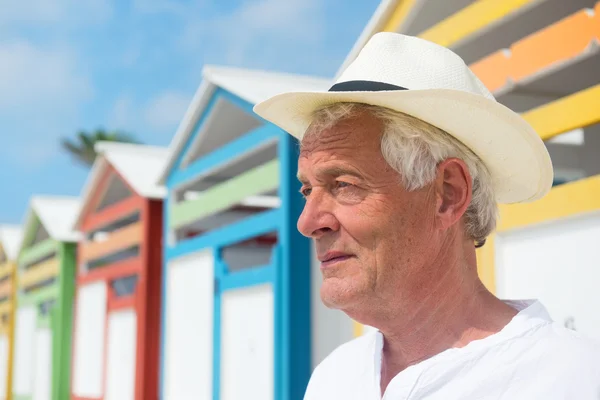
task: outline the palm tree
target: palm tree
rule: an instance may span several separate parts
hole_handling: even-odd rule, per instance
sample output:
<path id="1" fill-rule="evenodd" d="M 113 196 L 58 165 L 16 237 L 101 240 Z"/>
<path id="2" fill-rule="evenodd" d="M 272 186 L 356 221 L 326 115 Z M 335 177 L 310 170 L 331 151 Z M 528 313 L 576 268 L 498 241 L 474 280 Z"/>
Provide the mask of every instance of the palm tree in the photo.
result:
<path id="1" fill-rule="evenodd" d="M 94 148 L 96 142 L 107 141 L 129 143 L 139 143 L 132 135 L 118 131 L 114 131 L 108 132 L 103 129 L 98 129 L 92 132 L 79 131 L 74 139 L 63 138 L 61 141 L 62 148 L 72 155 L 78 162 L 88 167 L 92 166 L 95 160 L 97 154 Z"/>

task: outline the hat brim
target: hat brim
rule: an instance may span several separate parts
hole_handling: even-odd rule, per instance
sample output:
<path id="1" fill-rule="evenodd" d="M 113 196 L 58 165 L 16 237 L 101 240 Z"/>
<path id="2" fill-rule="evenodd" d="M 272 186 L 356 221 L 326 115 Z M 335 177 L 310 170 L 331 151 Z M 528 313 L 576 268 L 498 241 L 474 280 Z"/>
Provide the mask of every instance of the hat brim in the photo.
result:
<path id="1" fill-rule="evenodd" d="M 553 175 L 551 160 L 543 142 L 530 125 L 518 114 L 499 103 L 481 96 L 460 91 L 447 89 L 429 89 L 425 90 L 413 90 L 366 92 L 300 92 L 279 94 L 254 106 L 254 111 L 260 116 L 278 126 L 300 140 L 309 126 L 315 111 L 325 106 L 343 102 L 356 102 L 384 107 L 410 115 L 446 131 L 472 150 L 486 165 L 492 177 L 497 201 L 501 203 L 512 203 L 533 201 L 542 197 L 549 191 L 552 185 Z"/>

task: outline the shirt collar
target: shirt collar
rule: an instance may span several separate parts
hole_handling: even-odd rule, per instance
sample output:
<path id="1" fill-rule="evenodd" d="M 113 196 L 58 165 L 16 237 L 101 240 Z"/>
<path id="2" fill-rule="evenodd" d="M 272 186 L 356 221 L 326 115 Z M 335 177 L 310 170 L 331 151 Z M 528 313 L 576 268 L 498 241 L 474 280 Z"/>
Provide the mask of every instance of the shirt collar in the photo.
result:
<path id="1" fill-rule="evenodd" d="M 502 330 L 483 339 L 475 340 L 460 348 L 450 348 L 418 364 L 426 364 L 442 358 L 453 357 L 458 356 L 491 347 L 497 344 L 522 335 L 538 327 L 553 322 L 546 308 L 538 300 L 503 300 L 503 302 L 517 310 L 518 312 Z M 374 350 L 374 362 L 375 382 L 378 389 L 380 384 L 381 374 L 381 367 L 383 344 L 383 335 L 378 329 L 375 333 Z"/>

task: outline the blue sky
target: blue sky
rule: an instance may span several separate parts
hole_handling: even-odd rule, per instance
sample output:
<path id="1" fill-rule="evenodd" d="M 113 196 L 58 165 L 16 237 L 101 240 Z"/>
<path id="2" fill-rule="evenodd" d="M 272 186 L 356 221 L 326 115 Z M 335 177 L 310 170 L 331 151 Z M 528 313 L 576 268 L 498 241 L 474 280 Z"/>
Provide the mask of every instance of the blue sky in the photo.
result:
<path id="1" fill-rule="evenodd" d="M 380 0 L 198 0 L 194 1 L 144 0 L 30 0 L 24 1 L 0 0 L 0 159 L 0 223 L 18 223 L 22 221 L 30 196 L 36 194 L 79 195 L 88 171 L 74 163 L 59 147 L 60 137 L 75 135 L 79 129 L 92 130 L 99 127 L 129 131 L 144 143 L 167 146 L 201 78 L 203 64 L 217 64 L 332 77 L 377 6 Z"/>

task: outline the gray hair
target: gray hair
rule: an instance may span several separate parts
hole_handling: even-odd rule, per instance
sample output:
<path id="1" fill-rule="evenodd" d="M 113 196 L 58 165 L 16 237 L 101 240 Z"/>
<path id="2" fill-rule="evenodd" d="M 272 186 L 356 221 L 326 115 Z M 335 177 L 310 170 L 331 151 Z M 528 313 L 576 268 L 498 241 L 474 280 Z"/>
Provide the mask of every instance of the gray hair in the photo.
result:
<path id="1" fill-rule="evenodd" d="M 365 111 L 380 119 L 384 124 L 384 132 L 381 142 L 382 155 L 388 164 L 401 175 L 403 185 L 410 191 L 420 189 L 435 180 L 437 165 L 442 161 L 449 158 L 460 158 L 467 166 L 472 179 L 472 199 L 465 213 L 466 232 L 476 243 L 477 247 L 482 245 L 495 228 L 498 211 L 490 174 L 483 162 L 467 147 L 445 131 L 409 115 L 386 108 L 358 103 L 337 103 L 317 110 L 314 115 L 309 135 L 317 129 L 325 129 L 332 126 L 341 120 L 346 119 Z"/>

